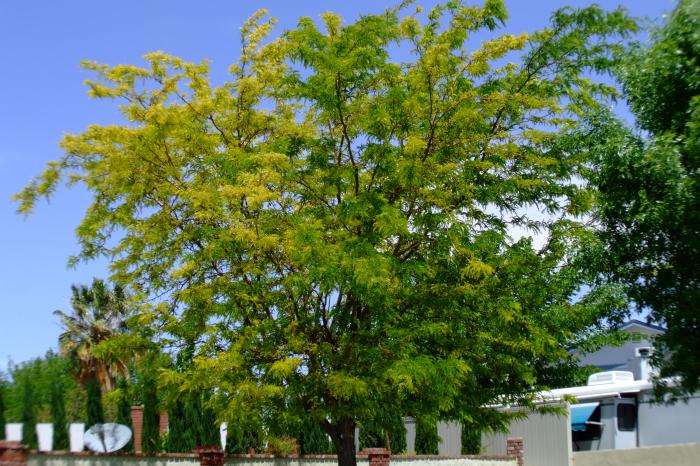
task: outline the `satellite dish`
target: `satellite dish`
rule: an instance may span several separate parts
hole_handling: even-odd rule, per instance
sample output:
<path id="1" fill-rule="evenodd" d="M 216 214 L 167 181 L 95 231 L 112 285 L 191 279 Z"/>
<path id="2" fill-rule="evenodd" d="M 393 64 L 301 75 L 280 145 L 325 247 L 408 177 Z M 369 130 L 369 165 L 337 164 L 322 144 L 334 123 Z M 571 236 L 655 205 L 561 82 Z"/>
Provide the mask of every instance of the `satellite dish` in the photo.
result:
<path id="1" fill-rule="evenodd" d="M 107 423 L 103 424 L 96 424 L 89 428 L 84 435 L 84 443 L 86 447 L 95 452 L 102 453 L 107 453 L 114 452 L 124 447 L 130 441 L 132 434 L 131 429 L 124 425 L 113 423 Z"/>

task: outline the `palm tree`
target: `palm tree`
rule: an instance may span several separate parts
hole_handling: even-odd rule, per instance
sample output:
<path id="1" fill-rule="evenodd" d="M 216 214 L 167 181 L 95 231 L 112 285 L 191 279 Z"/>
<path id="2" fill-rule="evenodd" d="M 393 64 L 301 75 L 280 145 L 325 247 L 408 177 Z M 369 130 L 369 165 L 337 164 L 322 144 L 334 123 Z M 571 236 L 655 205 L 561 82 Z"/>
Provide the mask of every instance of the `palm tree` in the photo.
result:
<path id="1" fill-rule="evenodd" d="M 62 353 L 72 359 L 76 364 L 76 379 L 85 386 L 96 382 L 102 389 L 109 391 L 115 388 L 115 378 L 119 375 L 127 376 L 127 367 L 123 359 L 118 357 L 107 357 L 97 354 L 95 350 L 98 345 L 126 331 L 126 320 L 131 314 L 128 297 L 118 284 L 111 289 L 103 280 L 95 279 L 90 287 L 83 285 L 72 285 L 71 305 L 73 312 L 69 314 L 59 310 L 54 311 L 61 321 L 64 331 L 59 337 L 59 346 Z"/>

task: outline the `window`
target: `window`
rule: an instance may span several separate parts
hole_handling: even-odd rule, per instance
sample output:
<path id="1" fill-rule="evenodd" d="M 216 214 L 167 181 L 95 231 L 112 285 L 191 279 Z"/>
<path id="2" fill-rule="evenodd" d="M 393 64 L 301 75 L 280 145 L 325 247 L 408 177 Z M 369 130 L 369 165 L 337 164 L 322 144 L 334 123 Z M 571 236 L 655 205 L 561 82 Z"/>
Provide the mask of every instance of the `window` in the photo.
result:
<path id="1" fill-rule="evenodd" d="M 636 416 L 637 418 L 636 406 L 633 404 L 617 404 L 617 426 L 619 431 L 631 431 L 635 430 L 636 426 Z"/>
<path id="2" fill-rule="evenodd" d="M 602 428 L 601 421 L 601 408 L 598 403 L 594 403 L 597 405 L 591 414 L 586 419 L 584 424 L 572 426 L 572 446 L 575 451 L 591 450 L 596 448 L 591 446 L 591 442 L 598 441 L 601 437 Z"/>

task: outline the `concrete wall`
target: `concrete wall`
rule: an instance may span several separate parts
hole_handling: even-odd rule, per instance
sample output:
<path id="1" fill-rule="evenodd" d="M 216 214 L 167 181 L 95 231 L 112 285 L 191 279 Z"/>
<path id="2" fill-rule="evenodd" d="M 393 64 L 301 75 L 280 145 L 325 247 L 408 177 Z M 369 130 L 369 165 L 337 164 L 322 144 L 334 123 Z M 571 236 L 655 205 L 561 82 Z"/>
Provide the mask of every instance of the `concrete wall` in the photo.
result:
<path id="1" fill-rule="evenodd" d="M 390 466 L 517 466 L 516 459 L 494 458 L 480 458 L 458 457 L 437 457 L 415 458 L 408 457 L 404 458 L 398 457 L 391 457 Z"/>
<path id="2" fill-rule="evenodd" d="M 524 441 L 524 458 L 526 466 L 570 466 L 571 454 L 570 417 L 569 410 L 565 409 L 564 415 L 530 413 L 526 419 L 512 422 L 507 433 L 482 433 L 482 453 L 491 454 L 506 454 L 506 438 L 511 437 L 522 437 Z"/>
<path id="3" fill-rule="evenodd" d="M 639 396 L 638 407 L 638 446 L 657 446 L 683 443 L 700 442 L 700 394 L 690 398 L 687 403 L 679 402 L 674 405 L 656 405 L 651 403 L 652 393 L 644 393 Z M 700 457 L 697 463 L 700 464 Z"/>
<path id="4" fill-rule="evenodd" d="M 30 454 L 26 466 L 201 466 L 196 455 L 170 455 L 158 457 L 132 456 L 79 455 L 59 454 Z M 468 457 L 426 456 L 422 457 L 412 456 L 393 456 L 389 463 L 394 466 L 517 466 L 517 462 L 514 458 L 496 457 Z M 311 458 L 283 458 L 261 457 L 225 457 L 225 466 L 333 466 L 337 464 L 337 457 L 329 455 L 325 457 Z M 369 466 L 368 458 L 357 458 L 357 466 Z"/>
<path id="5" fill-rule="evenodd" d="M 633 449 L 586 452 L 577 452 L 573 454 L 573 466 L 624 466 L 628 465 L 643 466 L 697 466 L 700 462 L 700 444 L 686 444 L 682 445 L 637 448 Z"/>
<path id="6" fill-rule="evenodd" d="M 456 456 L 461 456 L 461 423 L 454 421 L 438 421 L 438 434 L 441 440 L 438 446 L 438 451 L 439 455 Z M 415 453 L 415 441 L 416 431 L 415 420 L 411 418 L 405 418 L 404 423 L 406 430 L 406 451 L 410 454 Z M 356 448 L 359 448 L 358 432 L 356 430 Z M 503 450 L 505 453 L 505 445 Z"/>
<path id="7" fill-rule="evenodd" d="M 406 428 L 406 435 L 407 453 L 415 453 L 415 443 L 416 429 L 415 420 L 412 418 L 404 418 L 404 424 Z"/>
<path id="8" fill-rule="evenodd" d="M 438 451 L 440 455 L 459 456 L 461 453 L 461 432 L 462 428 L 460 422 L 452 421 L 447 422 L 441 421 L 438 424 L 438 434 L 441 440 L 438 446 Z"/>
<path id="9" fill-rule="evenodd" d="M 129 455 L 119 456 L 114 456 L 77 454 L 30 454 L 27 462 L 27 466 L 136 466 L 201 466 L 197 455 L 172 455 L 157 457 Z"/>
<path id="10" fill-rule="evenodd" d="M 314 459 L 305 458 L 301 459 L 297 458 L 234 458 L 226 457 L 224 466 L 332 466 L 337 465 L 337 460 L 335 456 L 329 456 L 326 458 L 312 458 Z M 357 466 L 369 466 L 369 461 L 365 458 L 357 458 Z"/>

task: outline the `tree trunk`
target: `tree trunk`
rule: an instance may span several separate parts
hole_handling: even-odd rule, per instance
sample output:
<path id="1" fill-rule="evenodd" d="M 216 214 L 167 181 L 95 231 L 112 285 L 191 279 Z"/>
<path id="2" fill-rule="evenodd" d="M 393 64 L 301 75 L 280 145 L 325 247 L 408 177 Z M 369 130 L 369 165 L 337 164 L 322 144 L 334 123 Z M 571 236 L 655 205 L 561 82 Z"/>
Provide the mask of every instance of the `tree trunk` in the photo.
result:
<path id="1" fill-rule="evenodd" d="M 355 423 L 353 419 L 346 418 L 338 422 L 337 425 L 331 426 L 327 430 L 330 435 L 336 449 L 339 466 L 356 466 L 355 435 Z"/>

